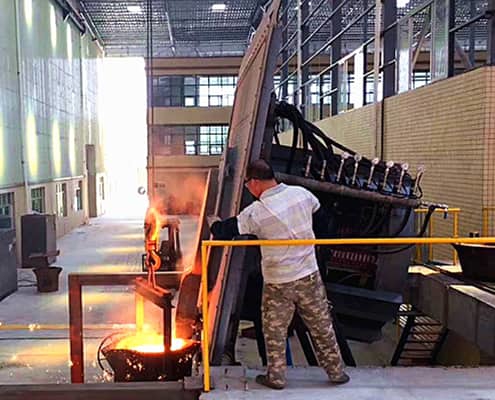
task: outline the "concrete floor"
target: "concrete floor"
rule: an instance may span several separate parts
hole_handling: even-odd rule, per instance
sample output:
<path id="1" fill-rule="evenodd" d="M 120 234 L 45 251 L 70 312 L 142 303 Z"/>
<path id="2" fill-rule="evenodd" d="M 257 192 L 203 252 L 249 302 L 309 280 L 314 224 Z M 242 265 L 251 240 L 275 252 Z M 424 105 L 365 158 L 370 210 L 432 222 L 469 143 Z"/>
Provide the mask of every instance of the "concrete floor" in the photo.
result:
<path id="1" fill-rule="evenodd" d="M 347 372 L 352 377 L 350 382 L 341 386 L 333 386 L 328 383 L 326 376 L 321 369 L 316 367 L 301 368 L 289 368 L 287 374 L 288 382 L 286 388 L 280 391 L 265 388 L 255 383 L 253 378 L 262 371 L 246 370 L 240 367 L 225 369 L 218 368 L 212 371 L 215 388 L 212 392 L 201 394 L 200 400 L 244 400 L 257 399 L 270 400 L 274 399 L 297 400 L 376 400 L 381 399 L 420 400 L 490 400 L 495 399 L 495 383 L 493 379 L 495 368 L 491 367 L 469 369 L 465 368 L 406 368 L 402 367 L 384 368 L 348 368 Z"/>
<path id="2" fill-rule="evenodd" d="M 90 223 L 75 230 L 58 241 L 58 248 L 62 251 L 57 264 L 63 267 L 59 292 L 42 294 L 29 284 L 34 282 L 34 276 L 30 270 L 19 270 L 22 287 L 17 292 L 0 302 L 0 384 L 66 383 L 70 381 L 69 360 L 67 298 L 67 273 L 72 272 L 118 272 L 139 271 L 143 240 L 142 231 L 143 220 L 140 216 L 124 218 L 107 217 L 94 218 Z M 283 396 L 289 399 L 304 398 L 318 399 L 330 396 L 335 399 L 361 398 L 365 399 L 391 397 L 404 399 L 415 398 L 495 399 L 495 386 L 491 383 L 495 369 L 488 368 L 466 369 L 378 368 L 350 369 L 351 383 L 342 387 L 329 387 L 321 370 L 317 368 L 298 368 L 305 364 L 296 339 L 292 340 L 293 361 L 297 367 L 288 370 L 289 385 L 282 393 L 262 388 L 254 383 L 254 376 L 261 371 L 254 340 L 242 338 L 238 341 L 238 359 L 250 369 L 228 369 L 227 377 L 223 367 L 215 372 L 216 391 L 202 397 L 206 399 L 226 399 L 273 398 Z M 129 287 L 102 287 L 85 289 L 83 300 L 85 324 L 88 328 L 97 324 L 116 325 L 134 323 L 134 296 Z M 359 365 L 384 366 L 388 364 L 395 342 L 395 328 L 391 325 L 386 328 L 384 340 L 370 346 L 352 342 L 351 347 Z M 86 382 L 101 382 L 109 380 L 98 366 L 96 360 L 96 350 L 103 337 L 116 330 L 108 326 L 104 329 L 86 329 L 84 333 L 85 339 L 85 370 Z M 181 238 L 186 255 L 194 242 L 196 222 L 194 218 L 182 218 Z M 1 329 L 13 324 L 31 324 L 31 330 L 9 330 Z M 37 329 L 37 324 L 62 324 L 62 329 L 43 330 Z"/>

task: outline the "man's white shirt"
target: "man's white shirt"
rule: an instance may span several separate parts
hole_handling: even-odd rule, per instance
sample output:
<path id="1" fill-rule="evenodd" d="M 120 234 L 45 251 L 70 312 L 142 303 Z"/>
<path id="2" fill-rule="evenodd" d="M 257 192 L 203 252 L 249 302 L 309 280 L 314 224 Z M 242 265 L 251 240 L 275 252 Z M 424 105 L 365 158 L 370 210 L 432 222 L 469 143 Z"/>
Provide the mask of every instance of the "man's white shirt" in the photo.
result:
<path id="1" fill-rule="evenodd" d="M 260 198 L 241 211 L 237 218 L 239 233 L 256 235 L 260 239 L 313 239 L 314 235 L 312 227 L 312 215 L 321 207 L 318 199 L 310 192 L 303 187 L 286 185 L 282 183 L 263 192 Z M 318 270 L 314 246 L 261 246 L 263 278 L 266 283 L 277 284 L 291 282 L 311 274 Z"/>

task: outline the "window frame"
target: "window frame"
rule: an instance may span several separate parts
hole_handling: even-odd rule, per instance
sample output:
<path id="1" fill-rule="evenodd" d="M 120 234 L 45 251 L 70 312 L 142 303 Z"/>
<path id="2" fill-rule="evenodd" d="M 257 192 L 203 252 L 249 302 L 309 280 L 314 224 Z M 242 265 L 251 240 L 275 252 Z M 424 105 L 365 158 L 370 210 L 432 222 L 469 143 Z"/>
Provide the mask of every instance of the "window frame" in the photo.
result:
<path id="1" fill-rule="evenodd" d="M 8 228 L 2 228 L 5 229 L 15 229 L 15 192 L 5 192 L 0 194 L 0 215 L 4 216 L 8 216 L 10 220 L 10 224 Z"/>
<path id="2" fill-rule="evenodd" d="M 45 187 L 42 186 L 40 187 L 31 188 L 31 210 L 39 213 L 42 214 L 46 212 L 46 192 Z M 38 202 L 39 200 L 39 205 L 40 207 L 35 206 L 35 202 Z"/>

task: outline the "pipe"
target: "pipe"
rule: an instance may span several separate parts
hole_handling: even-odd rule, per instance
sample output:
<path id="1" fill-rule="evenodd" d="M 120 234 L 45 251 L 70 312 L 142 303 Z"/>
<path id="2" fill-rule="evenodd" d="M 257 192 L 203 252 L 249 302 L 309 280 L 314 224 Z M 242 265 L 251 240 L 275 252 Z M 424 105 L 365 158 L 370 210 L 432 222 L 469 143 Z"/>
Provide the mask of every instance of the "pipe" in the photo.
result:
<path id="1" fill-rule="evenodd" d="M 18 2 L 14 2 L 15 21 L 16 27 L 15 31 L 16 39 L 17 78 L 18 90 L 18 102 L 21 131 L 20 139 L 21 147 L 21 160 L 24 184 L 25 196 L 25 211 L 27 214 L 32 213 L 32 208 L 28 168 L 28 156 L 26 132 L 26 124 L 25 120 L 26 116 L 24 104 L 24 89 L 21 80 L 23 75 L 21 66 L 22 52 L 22 45 L 20 37 L 20 26 L 19 6 Z"/>
<path id="2" fill-rule="evenodd" d="M 343 185 L 339 185 L 329 182 L 324 182 L 276 172 L 275 176 L 278 181 L 289 184 L 302 186 L 310 190 L 318 191 L 365 200 L 405 207 L 411 207 L 415 208 L 419 207 L 422 203 L 419 199 L 414 199 L 400 198 L 384 195 L 383 194 L 350 188 Z"/>

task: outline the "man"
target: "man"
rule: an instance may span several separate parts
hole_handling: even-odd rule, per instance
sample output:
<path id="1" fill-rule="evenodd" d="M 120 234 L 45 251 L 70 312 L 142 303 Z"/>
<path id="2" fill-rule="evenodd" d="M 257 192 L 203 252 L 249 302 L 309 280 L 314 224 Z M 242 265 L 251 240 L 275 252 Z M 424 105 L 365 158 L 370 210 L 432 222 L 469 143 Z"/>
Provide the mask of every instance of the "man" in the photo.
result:
<path id="1" fill-rule="evenodd" d="M 318 270 L 314 246 L 262 246 L 262 271 L 264 282 L 262 304 L 262 320 L 267 352 L 267 374 L 256 376 L 256 382 L 274 389 L 283 389 L 285 385 L 286 356 L 285 352 L 288 327 L 296 309 L 309 329 L 320 365 L 324 368 L 332 384 L 342 384 L 348 382 L 350 378 L 344 371 L 344 366 L 333 328 L 324 286 Z M 260 239 L 311 239 L 315 237 L 312 227 L 313 216 L 321 208 L 318 199 L 305 188 L 276 183 L 272 167 L 265 160 L 256 160 L 249 165 L 246 172 L 245 186 L 257 200 L 244 209 L 238 216 L 221 221 L 217 221 L 211 225 L 211 230 L 215 238 L 225 238 L 247 234 L 255 235 Z"/>

